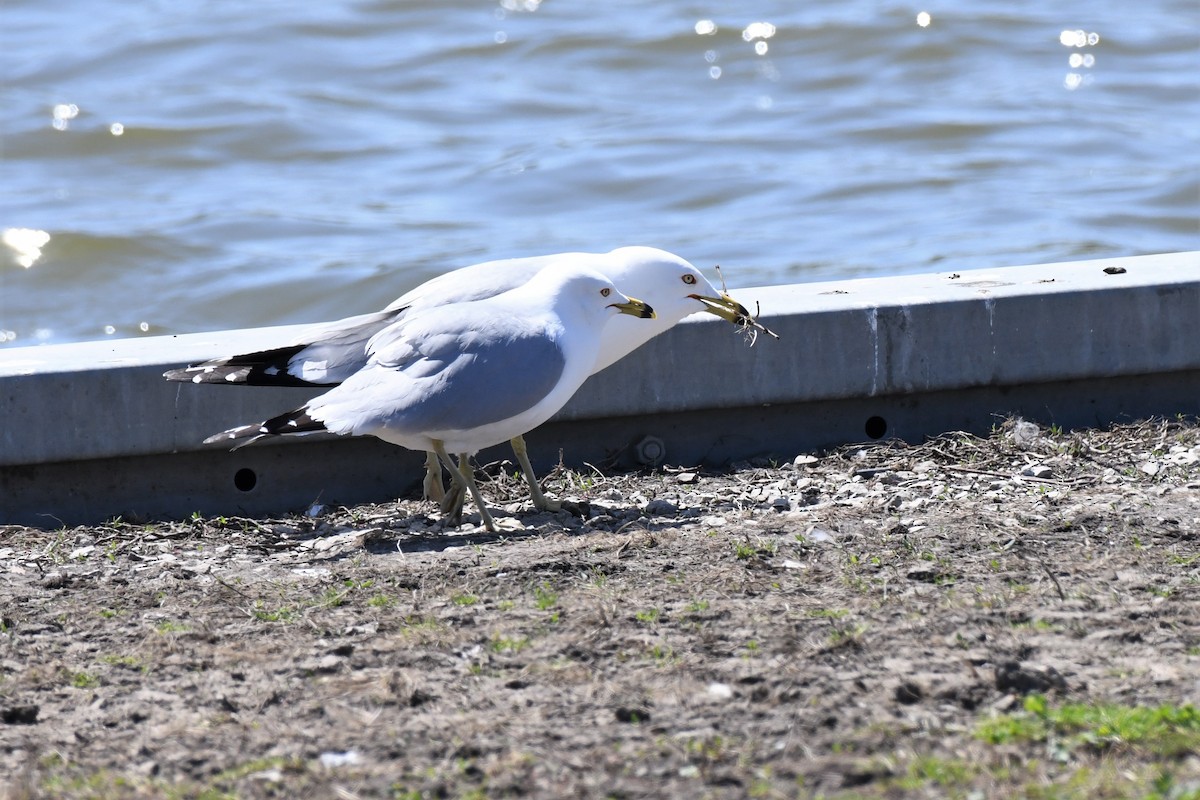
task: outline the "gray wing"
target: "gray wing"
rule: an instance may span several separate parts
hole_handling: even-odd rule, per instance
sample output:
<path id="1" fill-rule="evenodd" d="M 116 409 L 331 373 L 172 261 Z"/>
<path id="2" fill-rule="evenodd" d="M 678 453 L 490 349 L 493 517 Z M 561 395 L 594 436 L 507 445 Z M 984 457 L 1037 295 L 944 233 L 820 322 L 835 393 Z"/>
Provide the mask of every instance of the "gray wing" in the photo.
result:
<path id="1" fill-rule="evenodd" d="M 565 366 L 565 356 L 556 337 L 525 321 L 498 316 L 468 321 L 461 318 L 461 308 L 437 309 L 383 331 L 371 342 L 371 363 L 335 389 L 310 402 L 309 413 L 335 432 L 365 434 L 384 428 L 414 433 L 443 430 L 466 430 L 515 416 L 542 401 L 557 385 Z"/>
<path id="2" fill-rule="evenodd" d="M 403 306 L 350 318 L 314 328 L 302 337 L 306 345 L 289 359 L 287 372 L 308 383 L 325 384 L 341 383 L 368 363 L 368 344 L 373 337 L 396 322 L 407 311 Z"/>
<path id="3" fill-rule="evenodd" d="M 489 298 L 524 284 L 544 267 L 559 259 L 581 254 L 567 253 L 480 263 L 440 275 L 420 285 L 391 303 L 383 310 L 318 325 L 307 329 L 288 346 L 214 359 L 163 373 L 168 380 L 201 383 L 241 384 L 268 386 L 332 386 L 340 383 L 368 364 L 368 341 L 394 324 L 403 314 L 421 312 L 444 305 Z"/>

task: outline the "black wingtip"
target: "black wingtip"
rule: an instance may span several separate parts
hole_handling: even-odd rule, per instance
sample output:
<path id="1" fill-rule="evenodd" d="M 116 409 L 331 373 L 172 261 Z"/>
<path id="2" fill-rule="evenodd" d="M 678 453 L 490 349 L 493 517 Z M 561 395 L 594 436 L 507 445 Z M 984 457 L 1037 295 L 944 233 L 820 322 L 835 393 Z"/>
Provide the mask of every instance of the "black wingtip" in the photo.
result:
<path id="1" fill-rule="evenodd" d="M 167 381 L 212 384 L 293 387 L 317 387 L 337 385 L 333 383 L 308 381 L 289 373 L 290 360 L 310 344 L 298 344 L 273 349 L 215 359 L 164 372 L 163 376 Z"/>
<path id="2" fill-rule="evenodd" d="M 327 430 L 323 422 L 316 420 L 309 416 L 306 408 L 300 408 L 264 421 L 258 428 L 257 435 L 295 435 L 300 434 L 322 432 Z"/>
<path id="3" fill-rule="evenodd" d="M 203 444 L 235 443 L 232 449 L 236 450 L 263 437 L 272 436 L 300 435 L 328 431 L 323 423 L 310 417 L 305 408 L 298 408 L 260 423 L 240 426 L 210 436 L 204 440 Z"/>

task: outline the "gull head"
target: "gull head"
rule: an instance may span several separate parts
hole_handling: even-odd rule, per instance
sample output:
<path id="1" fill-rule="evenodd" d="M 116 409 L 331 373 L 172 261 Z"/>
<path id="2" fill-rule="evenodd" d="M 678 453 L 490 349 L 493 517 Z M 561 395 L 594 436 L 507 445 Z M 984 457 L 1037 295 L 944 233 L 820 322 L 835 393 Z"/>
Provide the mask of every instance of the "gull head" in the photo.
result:
<path id="1" fill-rule="evenodd" d="M 636 246 L 619 248 L 607 254 L 608 264 L 604 265 L 603 271 L 615 284 L 653 304 L 663 331 L 692 313 L 708 312 L 747 331 L 762 331 L 773 337 L 779 337 L 761 324 L 747 308 L 728 294 L 723 287 L 720 291 L 693 265 L 676 255 L 656 248 Z"/>
<path id="2" fill-rule="evenodd" d="M 551 265 L 542 269 L 534 279 L 509 293 L 526 296 L 522 304 L 535 308 L 547 304 L 560 307 L 560 312 L 581 320 L 591 318 L 601 327 L 604 319 L 627 315 L 643 320 L 656 320 L 656 311 L 648 302 L 627 295 L 620 290 L 610 278 L 585 264 L 574 264 L 569 266 Z"/>

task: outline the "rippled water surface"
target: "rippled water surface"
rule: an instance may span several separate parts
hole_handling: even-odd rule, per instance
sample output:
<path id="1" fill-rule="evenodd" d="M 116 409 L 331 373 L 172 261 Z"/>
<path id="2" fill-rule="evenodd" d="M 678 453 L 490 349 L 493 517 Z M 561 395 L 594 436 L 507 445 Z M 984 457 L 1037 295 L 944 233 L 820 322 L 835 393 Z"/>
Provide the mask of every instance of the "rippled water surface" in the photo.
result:
<path id="1" fill-rule="evenodd" d="M 1012 0 L 921 6 L 883 2 L 613 2 L 602 4 L 523 0 L 465 2 L 209 3 L 150 0 L 8 0 L 0 40 L 0 342 L 16 345 L 321 320 L 377 309 L 418 282 L 450 268 L 493 258 L 647 243 L 677 252 L 704 269 L 721 263 L 730 285 L 755 285 L 1200 249 L 1200 4 L 1187 0 L 1135 4 Z"/>

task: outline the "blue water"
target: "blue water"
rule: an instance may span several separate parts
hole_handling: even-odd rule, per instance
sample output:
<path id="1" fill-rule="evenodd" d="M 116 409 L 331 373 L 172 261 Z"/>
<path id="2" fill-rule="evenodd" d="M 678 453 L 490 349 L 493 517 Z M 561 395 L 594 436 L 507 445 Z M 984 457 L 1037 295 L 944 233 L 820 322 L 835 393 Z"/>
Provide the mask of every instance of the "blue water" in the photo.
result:
<path id="1" fill-rule="evenodd" d="M 322 320 L 375 309 L 432 275 L 479 260 L 644 243 L 673 250 L 706 270 L 720 263 L 731 287 L 1200 249 L 1200 4 L 1187 0 L 1140 4 L 1011 0 L 921 6 L 882 2 L 523 2 L 170 3 L 159 0 L 9 0 L 2 9 L 0 115 L 0 347 Z"/>

